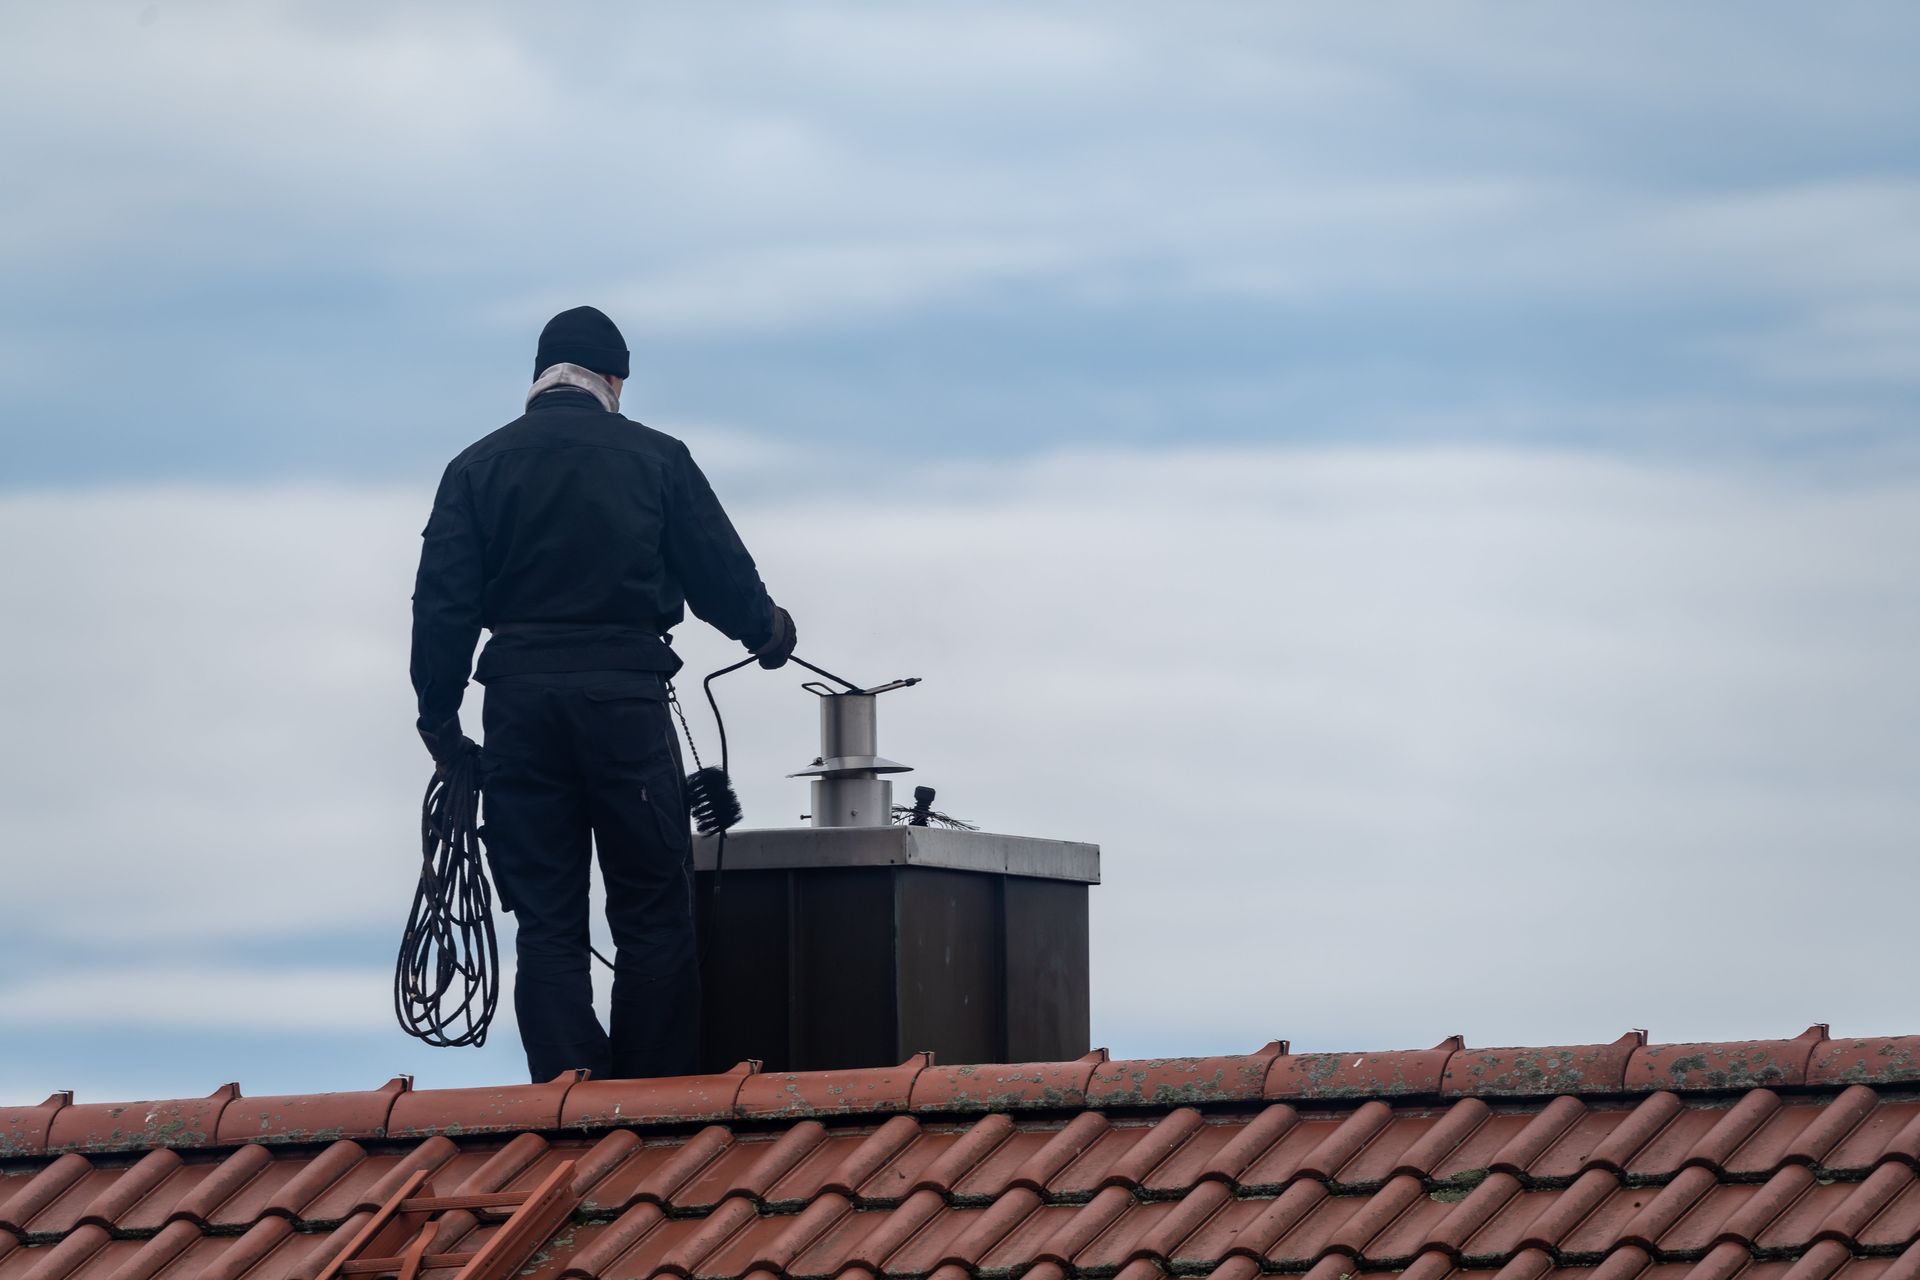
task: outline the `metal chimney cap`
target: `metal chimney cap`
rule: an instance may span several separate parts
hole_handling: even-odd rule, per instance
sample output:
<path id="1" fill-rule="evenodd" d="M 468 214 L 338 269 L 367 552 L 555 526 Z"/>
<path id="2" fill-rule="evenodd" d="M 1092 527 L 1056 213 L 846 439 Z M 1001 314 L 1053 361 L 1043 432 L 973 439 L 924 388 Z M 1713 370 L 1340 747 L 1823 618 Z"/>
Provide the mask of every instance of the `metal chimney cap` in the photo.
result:
<path id="1" fill-rule="evenodd" d="M 836 776 L 848 773 L 896 773 L 912 771 L 913 767 L 875 755 L 862 756 L 842 756 L 824 760 L 808 768 L 786 775 L 791 778 Z"/>

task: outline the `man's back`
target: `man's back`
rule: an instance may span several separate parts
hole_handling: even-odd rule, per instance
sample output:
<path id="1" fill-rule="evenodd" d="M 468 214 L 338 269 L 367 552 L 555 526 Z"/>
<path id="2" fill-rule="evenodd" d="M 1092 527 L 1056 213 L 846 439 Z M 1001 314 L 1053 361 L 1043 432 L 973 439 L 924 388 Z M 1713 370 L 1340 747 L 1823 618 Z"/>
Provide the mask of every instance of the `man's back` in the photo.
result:
<path id="1" fill-rule="evenodd" d="M 683 619 L 686 607 L 730 637 L 756 648 L 772 632 L 772 605 L 759 572 L 684 444 L 606 409 L 587 392 L 565 387 L 535 395 L 525 414 L 462 452 L 445 471 L 427 528 L 415 598 L 415 682 L 422 699 L 422 729 L 436 715 L 452 716 L 481 626 L 495 633 L 473 674 L 482 682 L 504 675 L 589 670 L 643 670 L 672 674 L 680 663 L 662 638 Z"/>
<path id="2" fill-rule="evenodd" d="M 553 623 L 642 628 L 658 636 L 683 619 L 683 594 L 665 559 L 664 541 L 671 489 L 688 459 L 685 448 L 667 436 L 603 409 L 582 392 L 564 391 L 541 396 L 529 412 L 470 447 L 453 463 L 484 537 L 483 619 L 488 625 Z"/>

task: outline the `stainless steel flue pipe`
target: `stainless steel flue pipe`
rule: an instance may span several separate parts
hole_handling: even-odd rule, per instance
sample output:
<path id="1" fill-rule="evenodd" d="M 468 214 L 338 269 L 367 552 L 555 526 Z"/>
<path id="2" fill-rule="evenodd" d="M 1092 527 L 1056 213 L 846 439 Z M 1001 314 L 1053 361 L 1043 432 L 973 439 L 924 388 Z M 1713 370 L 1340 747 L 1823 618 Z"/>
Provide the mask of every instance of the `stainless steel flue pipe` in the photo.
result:
<path id="1" fill-rule="evenodd" d="M 811 686 L 819 697 L 821 721 L 821 755 L 812 766 L 790 776 L 812 778 L 811 824 L 815 827 L 888 826 L 892 821 L 892 781 L 886 775 L 911 771 L 911 766 L 881 757 L 877 751 L 877 695 L 914 682 L 902 681 L 861 692 L 830 692 L 819 686 Z"/>

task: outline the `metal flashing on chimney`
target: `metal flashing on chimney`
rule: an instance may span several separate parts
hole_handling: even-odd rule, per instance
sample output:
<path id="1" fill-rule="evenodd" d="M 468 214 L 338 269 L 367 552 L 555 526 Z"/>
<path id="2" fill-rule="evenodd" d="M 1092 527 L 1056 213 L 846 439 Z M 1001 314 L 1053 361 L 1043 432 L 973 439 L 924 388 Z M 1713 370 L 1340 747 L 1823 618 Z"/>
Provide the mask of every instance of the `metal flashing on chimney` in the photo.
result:
<path id="1" fill-rule="evenodd" d="M 884 827 L 815 827 L 735 830 L 727 836 L 726 871 L 783 870 L 836 867 L 915 866 L 1097 884 L 1101 881 L 1100 850 L 1096 844 L 946 828 L 899 825 Z M 715 864 L 715 838 L 707 837 L 695 841 L 695 869 L 710 872 Z"/>

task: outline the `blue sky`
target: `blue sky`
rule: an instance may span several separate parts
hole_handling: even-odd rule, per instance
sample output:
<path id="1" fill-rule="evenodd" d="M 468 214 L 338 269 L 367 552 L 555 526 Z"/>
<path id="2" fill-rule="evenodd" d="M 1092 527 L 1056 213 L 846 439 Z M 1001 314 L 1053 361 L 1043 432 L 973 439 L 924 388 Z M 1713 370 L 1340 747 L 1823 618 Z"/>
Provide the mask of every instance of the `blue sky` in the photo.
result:
<path id="1" fill-rule="evenodd" d="M 1913 1030 L 1902 949 L 1920 818 L 1920 592 L 1920 150 L 1915 9 L 1899 4 L 972 5 L 556 6 L 133 3 L 11 7 L 0 30 L 0 418 L 0 662 L 0 866 L 0 1099 L 71 1085 L 95 1096 L 370 1087 L 401 1069 L 444 1085 L 517 1078 L 511 1027 L 484 1053 L 428 1053 L 390 1028 L 383 984 L 408 891 L 421 764 L 406 686 L 406 598 L 430 485 L 448 456 L 518 411 L 538 327 L 556 309 L 592 301 L 620 322 L 635 353 L 625 409 L 694 445 L 816 658 L 837 670 L 926 676 L 887 725 L 889 747 L 990 828 L 1101 840 L 1109 876 L 1095 896 L 1095 1036 L 1123 1054 L 1247 1049 L 1278 1035 L 1310 1048 L 1607 1040 L 1638 1024 L 1662 1039 Z M 757 677 L 729 693 L 750 823 L 799 812 L 790 772 L 813 754 L 810 704 L 791 682 Z M 1768 981 L 1704 1000 L 1659 956 L 1749 954 L 1752 937 L 1781 939 Z M 730 655 L 693 626 L 680 639 L 700 670 Z"/>

